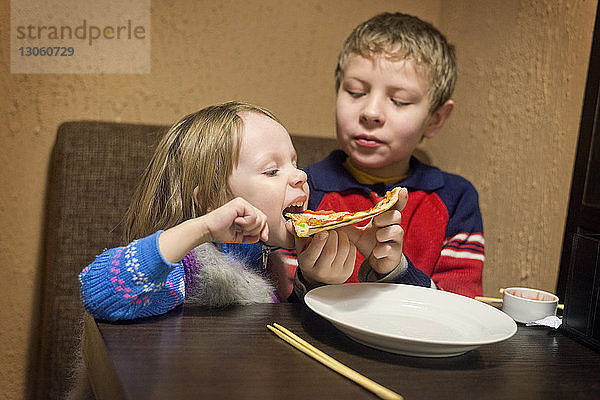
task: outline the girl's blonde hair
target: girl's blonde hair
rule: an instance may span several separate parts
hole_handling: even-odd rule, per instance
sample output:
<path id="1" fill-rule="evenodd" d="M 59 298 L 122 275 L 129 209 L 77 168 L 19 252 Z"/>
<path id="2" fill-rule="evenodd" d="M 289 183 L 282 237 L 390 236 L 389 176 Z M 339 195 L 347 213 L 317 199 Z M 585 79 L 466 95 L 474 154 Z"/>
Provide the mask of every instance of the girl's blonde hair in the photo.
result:
<path id="1" fill-rule="evenodd" d="M 344 42 L 335 71 L 336 93 L 339 91 L 349 57 L 354 54 L 371 60 L 380 56 L 388 57 L 394 61 L 399 60 L 410 59 L 423 68 L 430 83 L 429 95 L 430 99 L 430 113 L 434 112 L 446 102 L 452 95 L 457 77 L 457 64 L 454 46 L 448 43 L 445 37 L 434 26 L 413 16 L 400 13 L 381 13 L 364 22 L 357 26 Z"/>
<path id="2" fill-rule="evenodd" d="M 132 200 L 125 216 L 124 236 L 127 242 L 137 238 L 148 236 L 160 229 L 167 229 L 179 224 L 186 220 L 200 216 L 222 205 L 233 197 L 228 181 L 239 158 L 243 127 L 242 114 L 253 113 L 264 115 L 277 121 L 273 114 L 264 108 L 241 102 L 229 102 L 222 104 L 208 107 L 184 117 L 169 129 L 159 143 L 152 158 L 135 190 Z M 195 201 L 194 190 L 197 186 L 199 191 Z"/>

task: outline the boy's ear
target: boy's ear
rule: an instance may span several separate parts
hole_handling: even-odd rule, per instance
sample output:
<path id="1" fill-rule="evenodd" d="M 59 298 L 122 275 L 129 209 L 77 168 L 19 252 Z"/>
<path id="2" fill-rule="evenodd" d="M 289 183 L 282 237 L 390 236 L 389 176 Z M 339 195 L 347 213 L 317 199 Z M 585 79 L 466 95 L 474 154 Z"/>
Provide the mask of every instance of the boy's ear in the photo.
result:
<path id="1" fill-rule="evenodd" d="M 430 139 L 434 137 L 437 133 L 443 126 L 450 116 L 454 108 L 454 102 L 451 100 L 447 100 L 441 107 L 432 114 L 430 118 L 424 131 L 423 136 Z"/>

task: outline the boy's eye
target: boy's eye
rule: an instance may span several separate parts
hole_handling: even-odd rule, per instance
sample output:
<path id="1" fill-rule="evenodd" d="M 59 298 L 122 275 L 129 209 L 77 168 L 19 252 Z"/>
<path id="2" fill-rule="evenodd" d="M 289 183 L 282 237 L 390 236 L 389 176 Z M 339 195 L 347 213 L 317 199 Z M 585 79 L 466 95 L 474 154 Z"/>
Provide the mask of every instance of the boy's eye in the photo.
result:
<path id="1" fill-rule="evenodd" d="M 364 93 L 359 91 L 357 91 L 347 90 L 348 94 L 352 97 L 354 98 L 358 98 L 364 95 Z"/>
<path id="2" fill-rule="evenodd" d="M 399 106 L 406 106 L 410 104 L 409 102 L 399 100 L 395 99 L 392 98 L 391 100 L 394 105 Z"/>

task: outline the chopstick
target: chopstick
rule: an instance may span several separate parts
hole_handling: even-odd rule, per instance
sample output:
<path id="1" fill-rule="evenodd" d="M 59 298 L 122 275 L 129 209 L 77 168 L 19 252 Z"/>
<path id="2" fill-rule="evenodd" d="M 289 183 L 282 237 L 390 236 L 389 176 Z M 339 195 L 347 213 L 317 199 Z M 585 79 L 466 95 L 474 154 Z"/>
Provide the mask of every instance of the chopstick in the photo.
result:
<path id="1" fill-rule="evenodd" d="M 503 301 L 504 300 L 500 298 L 496 298 L 481 296 L 476 296 L 475 299 L 476 300 L 486 303 L 502 303 Z"/>
<path id="2" fill-rule="evenodd" d="M 399 400 L 403 400 L 402 396 L 392 391 L 362 375 L 334 359 L 316 348 L 281 325 L 275 323 L 272 325 L 267 325 L 267 328 L 289 344 L 336 372 L 342 375 L 375 394 L 382 399 Z"/>
<path id="3" fill-rule="evenodd" d="M 503 299 L 501 298 L 497 298 L 481 296 L 476 296 L 475 299 L 476 300 L 486 303 L 490 304 L 495 303 L 503 303 Z M 564 310 L 564 304 L 557 304 L 557 308 L 561 310 Z M 501 288 L 500 287 L 499 292 L 499 293 L 503 294 L 505 289 Z"/>

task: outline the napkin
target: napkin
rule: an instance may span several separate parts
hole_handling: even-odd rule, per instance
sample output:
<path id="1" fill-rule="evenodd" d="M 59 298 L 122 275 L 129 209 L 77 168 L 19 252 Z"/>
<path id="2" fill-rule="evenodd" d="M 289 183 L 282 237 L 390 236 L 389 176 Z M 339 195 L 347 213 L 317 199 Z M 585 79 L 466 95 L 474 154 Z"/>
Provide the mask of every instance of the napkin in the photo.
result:
<path id="1" fill-rule="evenodd" d="M 527 323 L 526 326 L 545 326 L 550 327 L 556 329 L 561 326 L 562 322 L 562 319 L 556 316 L 548 316 L 544 318 L 539 320 Z"/>

